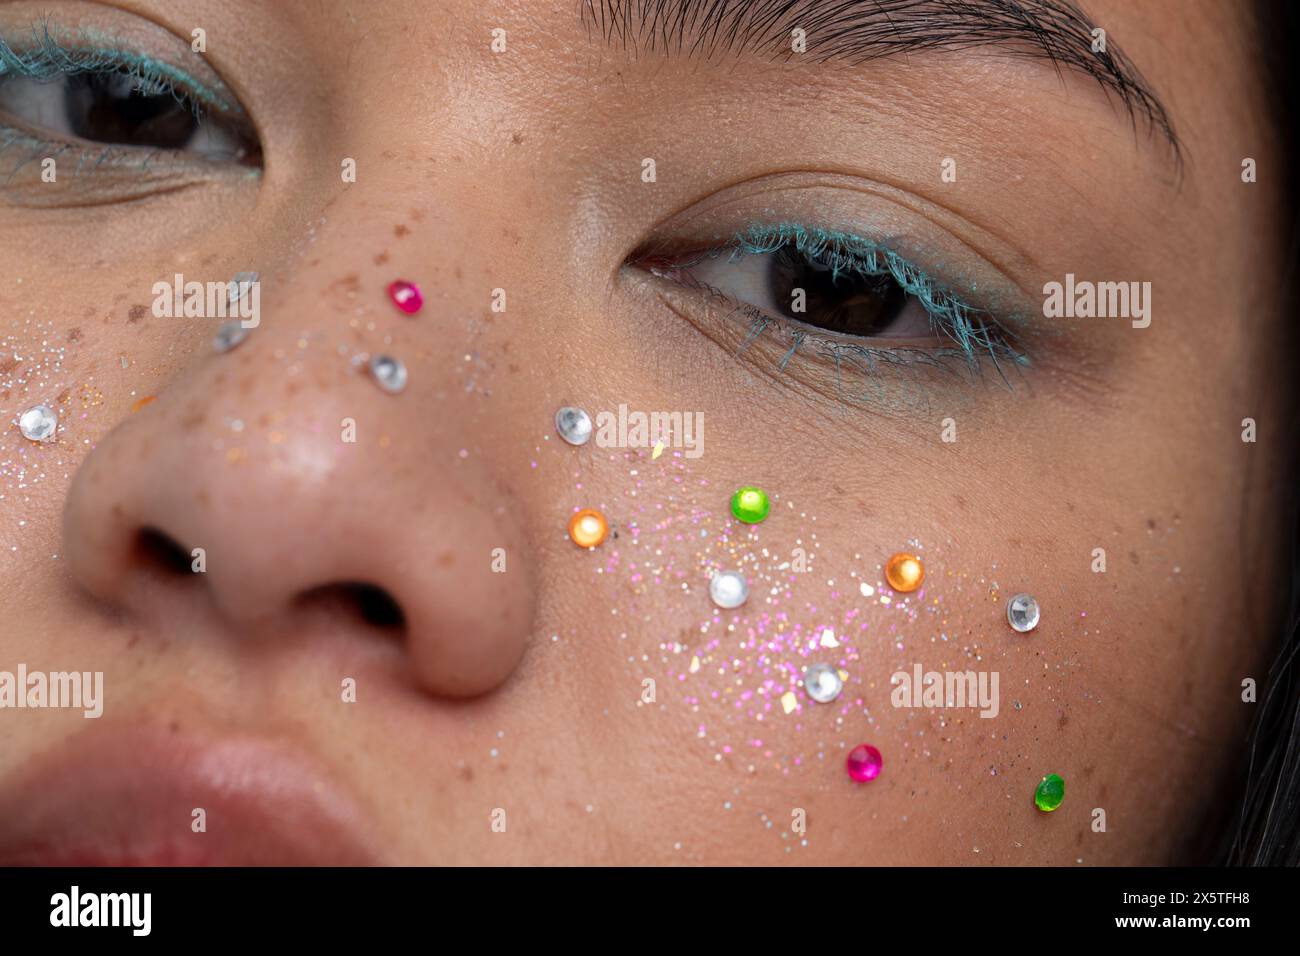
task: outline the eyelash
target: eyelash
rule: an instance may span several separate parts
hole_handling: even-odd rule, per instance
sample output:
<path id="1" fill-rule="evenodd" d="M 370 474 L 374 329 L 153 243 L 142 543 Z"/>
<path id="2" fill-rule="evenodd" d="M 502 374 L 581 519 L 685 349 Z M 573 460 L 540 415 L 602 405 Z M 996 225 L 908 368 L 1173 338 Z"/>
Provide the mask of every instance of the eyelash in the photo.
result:
<path id="1" fill-rule="evenodd" d="M 177 68 L 129 50 L 68 46 L 56 39 L 47 21 L 33 24 L 31 45 L 17 49 L 0 37 L 0 85 L 9 77 L 49 80 L 81 74 L 105 75 L 122 74 L 129 76 L 137 86 L 155 96 L 171 95 L 177 103 L 188 108 L 199 122 L 212 113 L 229 111 L 232 107 L 226 100 Z M 93 171 L 101 166 L 135 166 L 143 170 L 160 157 L 184 155 L 163 149 L 151 149 L 122 145 L 89 145 L 42 137 L 32 131 L 0 122 L 0 153 L 19 142 L 30 145 L 35 156 L 55 147 L 61 153 L 71 149 L 80 153 L 74 172 Z"/>
<path id="2" fill-rule="evenodd" d="M 1029 356 L 1016 346 L 1014 335 L 990 312 L 971 306 L 918 267 L 880 243 L 854 235 L 788 223 L 751 225 L 723 246 L 708 250 L 684 264 L 688 267 L 706 258 L 727 255 L 733 261 L 751 255 L 769 255 L 789 248 L 832 270 L 834 277 L 848 272 L 865 276 L 889 276 L 926 311 L 936 336 L 945 336 L 955 344 L 954 350 L 873 346 L 830 339 L 803 325 L 789 332 L 794 344 L 778 364 L 782 371 L 802 345 L 810 341 L 834 360 L 837 367 L 845 360 L 862 360 L 870 367 L 916 363 L 942 365 L 947 358 L 961 357 L 970 371 L 978 372 L 982 358 L 991 360 L 1005 384 L 1009 385 L 1002 363 L 1023 367 L 1030 366 Z M 727 303 L 751 321 L 747 344 L 763 334 L 769 326 L 783 327 L 789 321 L 745 303 L 739 303 L 720 291 L 697 282 L 697 287 Z"/>

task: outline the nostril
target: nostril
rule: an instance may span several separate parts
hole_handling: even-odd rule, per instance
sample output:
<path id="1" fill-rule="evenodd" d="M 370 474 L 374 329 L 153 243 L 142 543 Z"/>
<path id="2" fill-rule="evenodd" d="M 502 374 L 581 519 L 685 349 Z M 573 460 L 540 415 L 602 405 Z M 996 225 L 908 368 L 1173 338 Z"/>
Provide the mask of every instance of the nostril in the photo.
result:
<path id="1" fill-rule="evenodd" d="M 191 557 L 176 541 L 164 533 L 154 528 L 146 528 L 141 530 L 137 536 L 135 550 L 137 562 L 143 566 L 153 568 L 170 575 L 183 574 L 192 575 Z"/>
<path id="2" fill-rule="evenodd" d="M 406 625 L 405 615 L 397 601 L 383 588 L 361 582 L 346 582 L 316 588 L 300 596 L 299 603 L 305 605 L 314 605 L 332 613 L 351 613 L 369 625 L 386 630 L 403 631 Z"/>

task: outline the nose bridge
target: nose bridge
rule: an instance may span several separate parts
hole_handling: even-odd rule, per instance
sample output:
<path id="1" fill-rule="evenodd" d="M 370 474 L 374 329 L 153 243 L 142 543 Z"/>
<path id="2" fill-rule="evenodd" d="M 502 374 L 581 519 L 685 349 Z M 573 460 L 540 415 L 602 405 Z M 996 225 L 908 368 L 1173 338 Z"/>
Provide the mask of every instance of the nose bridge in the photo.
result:
<path id="1" fill-rule="evenodd" d="M 474 695 L 499 684 L 517 663 L 530 628 L 534 600 L 523 530 L 501 505 L 489 464 L 457 455 L 472 416 L 465 390 L 445 387 L 449 355 L 456 351 L 457 322 L 433 315 L 428 302 L 455 299 L 455 290 L 420 289 L 427 303 L 412 315 L 409 296 L 392 296 L 374 267 L 328 275 L 304 262 L 296 272 L 271 272 L 261 278 L 259 322 L 224 351 L 215 344 L 216 320 L 191 318 L 199 344 L 186 369 L 158 396 L 99 444 L 76 476 L 65 516 L 65 547 L 73 573 L 92 593 L 122 605 L 141 600 L 132 584 L 142 535 L 158 532 L 187 558 L 203 548 L 203 594 L 228 633 L 293 627 L 300 601 L 325 587 L 363 583 L 384 591 L 401 611 L 412 669 L 426 689 L 450 696 Z M 319 261 L 348 261 L 343 230 L 328 238 L 320 234 Z M 509 590 L 491 568 L 494 547 L 512 552 Z M 398 365 L 406 374 L 403 388 L 392 373 Z"/>

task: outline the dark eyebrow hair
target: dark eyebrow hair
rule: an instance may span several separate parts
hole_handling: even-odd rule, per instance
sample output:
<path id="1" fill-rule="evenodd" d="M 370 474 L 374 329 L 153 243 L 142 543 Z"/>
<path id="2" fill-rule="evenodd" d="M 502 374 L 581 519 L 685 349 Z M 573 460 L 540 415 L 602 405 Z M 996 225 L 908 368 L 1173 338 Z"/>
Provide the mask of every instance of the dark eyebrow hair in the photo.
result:
<path id="1" fill-rule="evenodd" d="M 1067 69 L 1089 74 L 1108 95 L 1117 95 L 1135 129 L 1140 118 L 1167 140 L 1180 167 L 1182 148 L 1166 111 L 1147 81 L 1107 34 L 1104 51 L 1093 52 L 1093 30 L 1096 26 L 1072 0 L 580 0 L 582 21 L 610 42 L 637 54 L 645 51 L 707 60 L 732 55 L 764 55 L 779 61 L 806 55 L 817 62 L 861 63 L 889 56 L 928 51 L 955 51 L 999 45 L 1008 56 L 1049 61 L 1060 76 Z M 794 53 L 790 38 L 795 27 L 806 32 L 806 53 Z"/>

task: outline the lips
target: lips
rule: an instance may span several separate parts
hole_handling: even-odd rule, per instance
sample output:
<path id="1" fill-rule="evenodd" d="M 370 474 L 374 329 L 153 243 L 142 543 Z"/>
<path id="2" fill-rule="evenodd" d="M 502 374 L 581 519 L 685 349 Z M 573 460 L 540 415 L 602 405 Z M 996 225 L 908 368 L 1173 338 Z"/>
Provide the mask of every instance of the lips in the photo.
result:
<path id="1" fill-rule="evenodd" d="M 259 739 L 211 739 L 138 728 L 127 733 L 96 730 L 84 732 L 54 752 L 43 756 L 0 785 L 0 866 L 182 866 L 369 865 L 377 861 L 365 814 L 343 790 L 334 785 L 325 771 L 294 748 Z"/>

